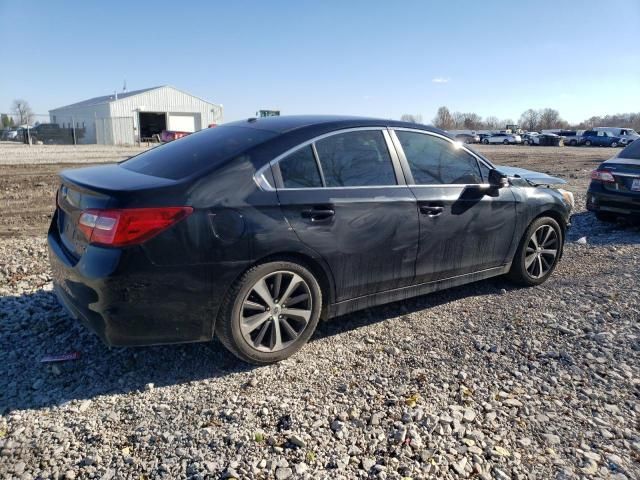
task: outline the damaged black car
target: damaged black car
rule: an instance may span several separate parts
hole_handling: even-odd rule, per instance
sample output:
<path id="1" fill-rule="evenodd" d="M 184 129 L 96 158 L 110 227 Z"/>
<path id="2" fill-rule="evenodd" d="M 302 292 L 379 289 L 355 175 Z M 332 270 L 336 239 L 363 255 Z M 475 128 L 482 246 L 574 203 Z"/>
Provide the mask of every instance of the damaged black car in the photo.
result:
<path id="1" fill-rule="evenodd" d="M 48 240 L 55 292 L 69 313 L 95 331 L 108 345 L 129 346 L 212 340 L 215 334 L 239 359 L 256 364 L 274 363 L 295 353 L 312 336 L 318 321 L 366 308 L 504 274 L 521 285 L 538 285 L 549 278 L 561 257 L 573 199 L 571 193 L 551 187 L 563 180 L 534 172 L 499 167 L 438 129 L 411 123 L 366 118 L 327 116 L 285 116 L 246 120 L 208 129 L 143 153 L 121 163 L 63 171 Z"/>

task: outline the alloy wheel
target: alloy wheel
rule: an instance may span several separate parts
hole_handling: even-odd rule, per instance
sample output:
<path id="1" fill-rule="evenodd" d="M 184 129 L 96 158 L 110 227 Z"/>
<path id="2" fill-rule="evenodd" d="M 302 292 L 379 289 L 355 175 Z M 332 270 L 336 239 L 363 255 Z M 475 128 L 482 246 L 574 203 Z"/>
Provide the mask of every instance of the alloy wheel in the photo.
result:
<path id="1" fill-rule="evenodd" d="M 559 249 L 559 239 L 556 230 L 550 225 L 541 225 L 533 234 L 527 243 L 525 255 L 525 267 L 529 275 L 534 278 L 540 278 L 546 275 L 553 267 L 556 261 Z"/>
<path id="2" fill-rule="evenodd" d="M 296 273 L 284 270 L 271 273 L 263 277 L 255 283 L 243 301 L 240 314 L 240 328 L 243 339 L 252 347 L 263 352 L 275 352 L 285 349 L 295 342 L 305 329 L 311 318 L 313 311 L 312 297 L 310 287 L 304 279 Z"/>

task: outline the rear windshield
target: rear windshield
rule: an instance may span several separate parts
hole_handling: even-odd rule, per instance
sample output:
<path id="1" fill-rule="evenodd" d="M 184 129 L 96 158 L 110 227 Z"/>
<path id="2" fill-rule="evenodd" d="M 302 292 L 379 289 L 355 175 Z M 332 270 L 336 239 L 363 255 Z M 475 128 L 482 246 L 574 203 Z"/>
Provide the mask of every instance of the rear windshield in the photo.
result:
<path id="1" fill-rule="evenodd" d="M 640 160 L 640 140 L 636 140 L 630 144 L 626 147 L 618 154 L 618 158 L 622 158 Z"/>
<path id="2" fill-rule="evenodd" d="M 275 137 L 277 133 L 258 129 L 233 126 L 222 126 L 207 129 L 142 153 L 120 164 L 123 168 L 143 174 L 176 180 L 184 178 L 198 172 L 217 165 L 232 157 L 237 155 L 251 147 Z"/>

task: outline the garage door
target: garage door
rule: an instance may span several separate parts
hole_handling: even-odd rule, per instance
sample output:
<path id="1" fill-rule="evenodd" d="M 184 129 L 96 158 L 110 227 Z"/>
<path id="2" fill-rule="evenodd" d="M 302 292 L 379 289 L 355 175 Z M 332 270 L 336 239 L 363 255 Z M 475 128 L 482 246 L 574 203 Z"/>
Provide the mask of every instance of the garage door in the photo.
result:
<path id="1" fill-rule="evenodd" d="M 196 132 L 196 114 L 169 114 L 168 130 L 172 131 L 189 132 Z"/>

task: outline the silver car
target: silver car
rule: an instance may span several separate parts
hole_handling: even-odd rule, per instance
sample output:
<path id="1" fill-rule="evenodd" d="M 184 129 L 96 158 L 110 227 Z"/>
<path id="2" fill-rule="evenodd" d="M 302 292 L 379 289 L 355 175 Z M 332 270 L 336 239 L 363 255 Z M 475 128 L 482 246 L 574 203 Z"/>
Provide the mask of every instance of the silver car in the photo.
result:
<path id="1" fill-rule="evenodd" d="M 495 133 L 488 137 L 485 137 L 482 141 L 483 144 L 506 144 L 504 145 L 513 144 L 518 144 L 522 143 L 522 139 L 520 135 L 516 134 L 499 133 Z"/>

